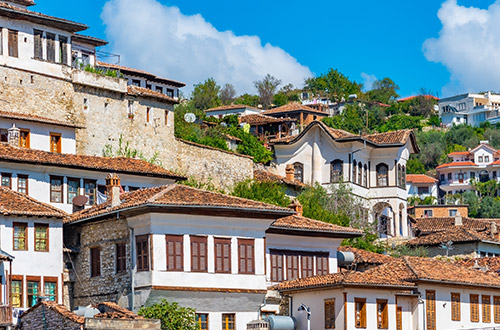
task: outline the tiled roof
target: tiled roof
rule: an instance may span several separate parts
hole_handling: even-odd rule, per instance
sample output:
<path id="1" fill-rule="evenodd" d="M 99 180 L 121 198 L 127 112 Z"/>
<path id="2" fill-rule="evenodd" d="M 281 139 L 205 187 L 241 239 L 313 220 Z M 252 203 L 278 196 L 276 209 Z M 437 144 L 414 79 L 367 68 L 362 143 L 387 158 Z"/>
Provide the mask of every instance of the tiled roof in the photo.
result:
<path id="1" fill-rule="evenodd" d="M 288 215 L 294 212 L 290 209 L 237 197 L 222 194 L 203 190 L 187 186 L 175 184 L 173 184 L 143 189 L 131 192 L 125 193 L 120 196 L 121 202 L 117 207 L 111 207 L 111 200 L 73 214 L 68 222 L 84 219 L 106 214 L 112 213 L 116 211 L 133 207 L 143 206 L 172 207 L 194 208 L 198 209 L 201 207 L 209 209 L 242 211 L 271 212 L 279 216 Z"/>
<path id="2" fill-rule="evenodd" d="M 20 319 L 24 318 L 30 314 L 30 313 L 38 308 L 43 305 L 43 306 L 56 312 L 65 318 L 82 325 L 85 323 L 85 317 L 76 314 L 72 312 L 64 306 L 52 301 L 41 301 L 35 305 L 25 312 L 21 314 Z"/>
<path id="3" fill-rule="evenodd" d="M 472 269 L 448 262 L 429 258 L 411 257 L 405 256 L 363 272 L 355 272 L 351 271 L 339 273 L 299 279 L 291 281 L 286 281 L 279 284 L 278 289 L 282 291 L 299 290 L 323 287 L 333 287 L 341 285 L 368 285 L 374 287 L 389 286 L 398 287 L 414 287 L 417 282 L 425 282 L 456 284 L 468 286 L 491 287 L 500 288 L 500 277 L 477 270 Z"/>
<path id="4" fill-rule="evenodd" d="M 184 87 L 185 83 L 169 79 L 159 77 L 152 73 L 119 65 L 102 62 L 97 62 L 98 67 L 104 67 L 112 69 L 119 70 L 125 72 L 129 72 L 132 74 L 136 74 L 141 76 L 145 76 L 150 79 L 156 80 L 160 80 L 166 83 L 166 84 L 170 84 L 177 87 Z"/>
<path id="5" fill-rule="evenodd" d="M 457 162 L 452 162 L 444 164 L 442 164 L 436 167 L 436 169 L 444 168 L 449 167 L 459 167 L 472 166 L 476 166 L 478 165 L 471 161 L 459 161 Z"/>
<path id="6" fill-rule="evenodd" d="M 412 226 L 414 230 L 420 234 L 426 234 L 440 231 L 444 231 L 455 226 L 455 217 L 422 217 L 420 218 L 413 218 L 414 223 Z M 462 217 L 462 226 L 463 228 L 481 232 L 489 229 L 490 223 L 476 219 Z"/>
<path id="7" fill-rule="evenodd" d="M 261 125 L 279 123 L 289 122 L 296 121 L 296 119 L 288 118 L 277 118 L 260 114 L 250 114 L 252 115 L 241 116 L 240 118 L 240 122 L 243 123 L 247 123 L 251 125 Z"/>
<path id="8" fill-rule="evenodd" d="M 422 174 L 407 174 L 406 177 L 406 181 L 409 182 L 417 184 L 428 184 L 426 183 L 432 184 L 436 183 L 438 180 L 429 176 Z"/>
<path id="9" fill-rule="evenodd" d="M 450 156 L 458 156 L 462 155 L 467 156 L 471 153 L 468 151 L 454 151 L 456 152 L 452 152 L 447 155 Z"/>
<path id="10" fill-rule="evenodd" d="M 290 180 L 285 177 L 275 174 L 265 170 L 261 170 L 255 169 L 254 172 L 254 180 L 261 182 L 265 182 L 268 181 L 285 184 L 301 188 L 306 186 L 307 185 L 297 180 Z"/>
<path id="11" fill-rule="evenodd" d="M 498 276 L 500 273 L 500 257 L 482 257 L 480 258 L 476 258 L 460 259 L 453 261 L 457 264 L 464 267 L 472 268 L 480 266 L 485 271 L 493 273 Z"/>
<path id="12" fill-rule="evenodd" d="M 159 92 L 151 90 L 146 88 L 140 87 L 133 85 L 129 85 L 128 88 L 128 95 L 145 97 L 149 97 L 159 99 L 173 104 L 177 104 L 180 102 L 179 101 L 173 98 Z"/>
<path id="13" fill-rule="evenodd" d="M 276 229 L 288 229 L 305 231 L 324 232 L 342 234 L 352 234 L 353 237 L 362 236 L 363 232 L 360 230 L 349 227 L 345 227 L 325 222 L 296 215 L 292 215 L 290 216 L 281 218 L 276 220 L 270 227 Z"/>
<path id="14" fill-rule="evenodd" d="M 301 111 L 310 112 L 319 115 L 328 116 L 328 113 L 318 110 L 312 108 L 305 105 L 303 105 L 299 103 L 290 103 L 279 107 L 265 111 L 261 114 L 268 115 L 274 115 L 288 113 L 286 112 Z"/>
<path id="15" fill-rule="evenodd" d="M 100 46 L 104 46 L 108 44 L 108 42 L 102 39 L 97 38 L 95 37 L 78 34 L 74 34 L 72 37 L 72 42 L 75 41 L 79 41 L 96 46 L 96 47 Z"/>
<path id="16" fill-rule="evenodd" d="M 337 251 L 346 252 L 351 252 L 354 254 L 355 258 L 354 262 L 357 264 L 382 264 L 390 262 L 395 259 L 393 257 L 386 255 L 372 252 L 360 249 L 354 248 L 350 246 L 340 246 Z"/>
<path id="17" fill-rule="evenodd" d="M 451 241 L 455 243 L 468 242 L 493 241 L 494 239 L 484 233 L 479 232 L 469 229 L 467 229 L 462 226 L 454 226 L 456 227 L 451 227 L 443 231 L 434 232 L 424 236 L 418 237 L 410 240 L 405 244 L 413 246 L 419 246 L 421 245 L 428 246 L 439 245 Z"/>
<path id="18" fill-rule="evenodd" d="M 143 319 L 143 317 L 139 316 L 135 313 L 112 302 L 101 302 L 93 306 L 101 311 L 101 313 L 94 316 L 100 318 L 111 318 L 115 319 L 119 318 L 132 319 Z"/>
<path id="19" fill-rule="evenodd" d="M 306 132 L 314 126 L 319 126 L 323 129 L 335 140 L 345 138 L 354 138 L 358 136 L 344 130 L 331 128 L 321 121 L 314 121 L 306 127 L 300 134 L 272 140 L 269 142 L 274 143 L 288 143 L 299 140 L 302 136 L 306 134 Z"/>
<path id="20" fill-rule="evenodd" d="M 28 163 L 38 165 L 46 165 L 103 171 L 109 171 L 139 175 L 168 178 L 179 180 L 186 178 L 178 175 L 159 166 L 154 165 L 142 160 L 123 157 L 112 158 L 95 156 L 68 154 L 61 154 L 32 149 L 13 147 L 5 143 L 0 143 L 0 161 L 19 163 Z"/>
<path id="21" fill-rule="evenodd" d="M 439 100 L 439 98 L 435 96 L 431 95 L 417 95 L 415 96 L 411 96 L 403 98 L 401 98 L 396 101 L 401 102 L 402 102 L 416 98 L 420 97 L 424 97 L 428 99 L 432 99 L 440 101 Z"/>
<path id="22" fill-rule="evenodd" d="M 26 121 L 35 122 L 54 125 L 70 127 L 79 128 L 83 128 L 83 126 L 64 121 L 49 118 L 36 115 L 27 114 L 15 112 L 1 111 L 0 109 L 0 118 L 13 119 L 23 120 Z"/>
<path id="23" fill-rule="evenodd" d="M 11 2 L 27 6 L 30 6 L 35 5 L 35 2 L 32 0 L 10 0 Z"/>
<path id="24" fill-rule="evenodd" d="M 229 105 L 225 105 L 212 108 L 204 110 L 206 112 L 218 111 L 223 110 L 245 109 L 253 109 L 258 111 L 262 111 L 260 109 L 250 106 L 242 104 L 233 104 Z"/>
<path id="25" fill-rule="evenodd" d="M 17 192 L 5 187 L 0 187 L 0 214 L 7 216 L 11 215 L 20 216 L 40 216 L 58 218 L 64 218 L 69 215 L 64 212 L 50 205 L 38 201 L 28 195 Z"/>
<path id="26" fill-rule="evenodd" d="M 394 131 L 382 133 L 378 133 L 362 136 L 366 139 L 380 145 L 385 144 L 405 144 L 413 130 L 405 129 L 403 130 Z"/>

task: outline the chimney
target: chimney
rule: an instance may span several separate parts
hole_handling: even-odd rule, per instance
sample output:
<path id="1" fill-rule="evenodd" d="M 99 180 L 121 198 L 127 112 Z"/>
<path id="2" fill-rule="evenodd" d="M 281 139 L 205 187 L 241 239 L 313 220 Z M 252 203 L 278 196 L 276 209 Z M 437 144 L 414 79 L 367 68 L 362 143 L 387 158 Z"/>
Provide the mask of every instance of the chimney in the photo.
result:
<path id="1" fill-rule="evenodd" d="M 455 218 L 455 226 L 461 226 L 463 225 L 462 218 L 462 217 L 459 211 L 457 211 Z"/>
<path id="2" fill-rule="evenodd" d="M 295 172 L 293 164 L 290 164 L 286 165 L 286 179 L 292 181 L 294 181 L 295 177 Z"/>
<path id="3" fill-rule="evenodd" d="M 8 129 L 8 144 L 15 147 L 19 147 L 20 141 L 20 129 L 16 127 L 15 122 L 12 127 Z"/>
<path id="4" fill-rule="evenodd" d="M 120 179 L 116 173 L 111 174 L 111 173 L 107 175 L 106 181 L 107 197 L 110 202 L 111 200 L 111 207 L 115 207 L 119 205 L 121 203 L 120 198 L 120 190 L 121 185 L 120 183 Z"/>
<path id="5" fill-rule="evenodd" d="M 498 237 L 498 227 L 496 223 L 497 222 L 492 221 L 491 223 L 490 232 L 491 236 L 493 239 L 497 239 Z"/>
<path id="6" fill-rule="evenodd" d="M 295 211 L 297 216 L 302 216 L 303 211 L 303 207 L 298 200 L 299 199 L 296 199 L 292 201 L 293 202 L 289 205 L 289 209 L 290 208 Z"/>

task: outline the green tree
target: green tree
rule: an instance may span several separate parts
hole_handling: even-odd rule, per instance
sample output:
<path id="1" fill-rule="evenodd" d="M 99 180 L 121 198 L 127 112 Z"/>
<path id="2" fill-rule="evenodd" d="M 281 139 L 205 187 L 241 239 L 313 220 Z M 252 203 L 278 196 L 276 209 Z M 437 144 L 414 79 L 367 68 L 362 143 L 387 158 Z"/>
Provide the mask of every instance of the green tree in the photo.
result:
<path id="1" fill-rule="evenodd" d="M 176 302 L 169 303 L 165 298 L 162 302 L 148 307 L 141 307 L 138 312 L 138 315 L 151 319 L 159 319 L 161 322 L 161 330 L 196 330 L 197 328 L 195 316 L 195 310 L 191 308 L 180 307 Z"/>
<path id="2" fill-rule="evenodd" d="M 236 96 L 236 91 L 233 85 L 228 83 L 227 82 L 220 90 L 219 94 L 219 98 L 221 102 L 223 105 L 227 105 L 231 104 L 234 100 Z"/>
<path id="3" fill-rule="evenodd" d="M 397 91 L 399 90 L 399 86 L 393 81 L 389 78 L 383 78 L 385 79 L 375 81 L 372 86 L 372 90 L 368 91 L 367 95 L 370 100 L 379 102 L 387 104 L 394 102 L 399 95 L 398 95 Z"/>
<path id="4" fill-rule="evenodd" d="M 409 160 L 408 160 L 406 165 L 407 173 L 410 174 L 424 174 L 427 172 L 424 165 L 419 159 L 414 156 L 416 155 L 411 155 Z"/>
<path id="5" fill-rule="evenodd" d="M 484 139 L 488 140 L 490 145 L 495 148 L 500 148 L 500 130 L 496 128 L 491 128 L 491 127 L 485 129 L 483 135 Z"/>
<path id="6" fill-rule="evenodd" d="M 350 80 L 349 78 L 337 70 L 330 68 L 326 74 L 323 74 L 318 77 L 310 78 L 305 81 L 305 90 L 309 90 L 316 94 L 329 97 L 333 101 L 339 102 L 343 100 L 347 100 L 349 95 L 354 94 L 361 95 L 361 90 L 363 85 Z"/>
<path id="7" fill-rule="evenodd" d="M 427 123 L 428 126 L 440 126 L 441 122 L 441 120 L 438 115 L 431 115 L 428 120 Z"/>
<path id="8" fill-rule="evenodd" d="M 269 181 L 261 182 L 250 180 L 244 180 L 235 185 L 232 195 L 239 197 L 267 203 L 284 207 L 288 207 L 291 202 L 290 198 L 285 194 L 286 186 L 273 182 Z"/>
<path id="9" fill-rule="evenodd" d="M 462 203 L 468 205 L 468 213 L 469 217 L 475 218 L 479 216 L 480 200 L 478 196 L 475 191 L 467 191 L 462 194 Z M 499 215 L 495 216 L 496 217 Z"/>
<path id="10" fill-rule="evenodd" d="M 249 106 L 256 107 L 259 105 L 260 101 L 259 96 L 256 95 L 244 94 L 236 98 L 233 103 L 236 104 L 246 105 Z"/>
<path id="11" fill-rule="evenodd" d="M 465 146 L 467 148 L 473 148 L 477 146 L 481 137 L 480 137 L 472 126 L 464 124 L 460 125 L 455 125 L 451 127 L 449 131 L 445 134 L 445 138 L 447 145 L 451 145 L 456 144 Z"/>
<path id="12" fill-rule="evenodd" d="M 343 111 L 342 114 L 336 116 L 323 118 L 322 120 L 327 126 L 338 129 L 342 129 L 351 132 L 351 133 L 358 134 L 365 129 L 365 121 L 364 112 L 362 108 L 357 104 L 348 104 Z"/>
<path id="13" fill-rule="evenodd" d="M 273 157 L 273 153 L 265 147 L 259 139 L 255 136 L 249 133 L 245 133 L 242 129 L 232 128 L 231 128 L 228 133 L 242 140 L 242 141 L 238 146 L 237 151 L 242 154 L 247 155 L 254 157 L 254 162 L 259 163 L 267 163 L 271 161 Z"/>
<path id="14" fill-rule="evenodd" d="M 500 213 L 500 200 L 490 196 L 486 196 L 481 199 L 479 211 L 479 217 L 482 218 L 497 218 Z"/>
<path id="15" fill-rule="evenodd" d="M 194 85 L 194 89 L 192 93 L 192 102 L 195 108 L 200 110 L 204 110 L 222 105 L 219 97 L 220 87 L 213 78 L 208 78 L 205 82 Z"/>
<path id="16" fill-rule="evenodd" d="M 272 104 L 273 98 L 277 91 L 278 86 L 281 84 L 281 80 L 280 80 L 269 74 L 267 74 L 262 80 L 254 82 L 254 85 L 258 92 L 260 98 L 260 102 L 264 108 L 264 109 L 268 109 Z"/>
<path id="17" fill-rule="evenodd" d="M 444 134 L 441 131 L 431 130 L 426 132 L 417 132 L 417 139 L 420 150 L 420 152 L 418 155 L 418 160 L 428 169 L 433 169 L 437 166 L 439 161 L 444 153 L 446 148 L 446 143 Z"/>
<path id="18" fill-rule="evenodd" d="M 416 117 L 404 115 L 394 115 L 388 118 L 386 122 L 378 128 L 378 132 L 385 132 L 406 129 L 421 129 L 421 117 Z"/>

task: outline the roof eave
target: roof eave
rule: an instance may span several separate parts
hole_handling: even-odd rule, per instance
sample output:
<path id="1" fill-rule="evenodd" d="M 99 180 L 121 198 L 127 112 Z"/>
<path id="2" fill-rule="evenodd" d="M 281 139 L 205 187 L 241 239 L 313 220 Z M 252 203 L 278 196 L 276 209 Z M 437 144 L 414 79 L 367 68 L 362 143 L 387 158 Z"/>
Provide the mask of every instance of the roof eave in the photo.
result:
<path id="1" fill-rule="evenodd" d="M 359 283 L 333 283 L 335 284 L 330 284 L 306 286 L 298 288 L 280 289 L 278 287 L 278 291 L 283 292 L 299 291 L 310 290 L 315 290 L 331 288 L 353 287 L 364 287 L 374 289 L 384 288 L 385 289 L 401 289 L 416 288 L 416 285 L 406 285 L 400 284 L 402 285 L 391 284 Z"/>
<path id="2" fill-rule="evenodd" d="M 271 225 L 269 229 L 265 233 L 281 234 L 299 236 L 325 237 L 332 238 L 352 238 L 359 237 L 363 236 L 363 233 L 352 233 L 336 231 L 316 230 L 310 229 L 290 228 L 278 227 Z"/>

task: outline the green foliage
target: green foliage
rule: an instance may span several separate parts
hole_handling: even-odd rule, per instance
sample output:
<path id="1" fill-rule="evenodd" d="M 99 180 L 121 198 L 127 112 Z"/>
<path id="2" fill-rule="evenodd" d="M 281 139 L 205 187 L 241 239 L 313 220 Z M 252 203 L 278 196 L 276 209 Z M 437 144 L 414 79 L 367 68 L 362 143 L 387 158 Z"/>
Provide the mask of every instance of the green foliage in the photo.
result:
<path id="1" fill-rule="evenodd" d="M 270 162 L 273 158 L 273 153 L 265 147 L 259 139 L 255 136 L 249 133 L 244 132 L 242 129 L 234 128 L 229 129 L 229 134 L 234 136 L 242 140 L 238 146 L 237 151 L 242 154 L 247 155 L 254 157 L 254 162 L 259 163 L 266 163 Z"/>
<path id="2" fill-rule="evenodd" d="M 427 123 L 428 126 L 440 126 L 441 122 L 441 120 L 438 115 L 431 115 L 428 120 Z"/>
<path id="3" fill-rule="evenodd" d="M 415 155 L 411 155 L 409 160 L 408 160 L 406 165 L 407 167 L 406 169 L 408 174 L 424 174 L 427 172 L 425 168 L 424 164 L 421 163 L 418 158 L 415 157 Z"/>
<path id="4" fill-rule="evenodd" d="M 316 94 L 329 97 L 333 101 L 339 102 L 343 100 L 347 100 L 349 95 L 354 94 L 361 95 L 362 84 L 359 84 L 351 80 L 336 69 L 330 68 L 326 74 L 323 74 L 318 77 L 310 78 L 305 81 L 305 90 L 309 90 Z"/>
<path id="5" fill-rule="evenodd" d="M 485 129 L 483 134 L 483 138 L 488 140 L 490 145 L 495 148 L 500 148 L 500 130 L 497 128 L 493 128 L 489 127 Z"/>
<path id="6" fill-rule="evenodd" d="M 195 310 L 191 308 L 180 307 L 176 302 L 169 303 L 165 298 L 162 302 L 148 307 L 141 307 L 138 312 L 139 315 L 149 319 L 157 319 L 161 320 L 161 330 L 196 330 L 197 328 L 195 316 Z"/>
<path id="7" fill-rule="evenodd" d="M 246 105 L 254 107 L 257 107 L 260 103 L 260 99 L 258 95 L 243 94 L 236 98 L 233 102 L 235 104 L 239 104 Z"/>
<path id="8" fill-rule="evenodd" d="M 422 117 L 418 117 L 403 115 L 394 115 L 389 117 L 385 123 L 378 128 L 378 132 L 385 132 L 406 129 L 421 129 L 422 125 L 421 124 Z"/>
<path id="9" fill-rule="evenodd" d="M 343 111 L 342 114 L 336 116 L 323 118 L 322 121 L 327 125 L 333 128 L 345 130 L 355 134 L 359 134 L 365 127 L 365 123 L 364 112 L 358 104 L 348 104 Z"/>
<path id="10" fill-rule="evenodd" d="M 368 91 L 367 94 L 369 100 L 375 101 L 387 104 L 394 102 L 398 96 L 397 91 L 399 90 L 399 86 L 393 81 L 387 77 L 381 80 L 378 80 L 373 83 L 372 90 Z"/>
<path id="11" fill-rule="evenodd" d="M 259 182 L 251 180 L 246 180 L 238 183 L 234 188 L 232 195 L 235 196 L 263 202 L 284 207 L 288 207 L 290 204 L 290 198 L 285 194 L 286 186 L 273 182 L 269 181 L 263 182 Z"/>
<path id="12" fill-rule="evenodd" d="M 448 145 L 452 145 L 456 144 L 461 145 L 467 148 L 472 148 L 476 147 L 479 143 L 480 137 L 472 126 L 463 124 L 461 125 L 456 125 L 451 127 L 449 131 L 445 134 L 446 144 Z"/>
<path id="13" fill-rule="evenodd" d="M 378 240 L 378 236 L 373 229 L 368 229 L 368 228 L 364 230 L 364 235 L 361 237 L 352 238 L 344 240 L 341 245 L 353 246 L 352 247 L 373 252 L 378 253 L 384 253 L 386 249 L 384 245 Z"/>
<path id="14" fill-rule="evenodd" d="M 469 217 L 475 218 L 479 216 L 480 208 L 480 200 L 475 191 L 467 191 L 462 194 L 462 202 L 467 205 L 468 205 L 468 213 Z M 497 216 L 494 217 L 498 217 L 498 214 Z"/>
<path id="15" fill-rule="evenodd" d="M 234 100 L 236 96 L 236 91 L 233 85 L 231 84 L 225 84 L 221 89 L 219 93 L 219 98 L 221 102 L 223 105 L 227 105 L 231 104 Z"/>
<path id="16" fill-rule="evenodd" d="M 123 143 L 123 137 L 120 133 L 119 139 L 119 143 L 118 150 L 114 153 L 112 145 L 106 144 L 103 149 L 103 157 L 119 157 L 134 158 L 138 158 L 151 164 L 159 166 L 163 166 L 161 161 L 159 158 L 159 152 L 155 152 L 150 158 L 145 157 L 142 152 L 137 149 L 131 147 L 129 141 Z"/>
<path id="17" fill-rule="evenodd" d="M 88 65 L 84 67 L 84 71 L 93 73 L 105 76 L 112 77 L 123 77 L 123 75 L 118 73 L 118 71 L 114 70 L 100 69 L 90 65 Z"/>
<path id="18" fill-rule="evenodd" d="M 390 250 L 390 254 L 392 257 L 396 257 L 398 258 L 404 256 L 429 257 L 428 249 L 426 247 L 420 246 L 414 247 L 404 244 L 396 246 L 391 252 Z"/>
<path id="19" fill-rule="evenodd" d="M 193 104 L 196 109 L 203 110 L 219 106 L 221 102 L 219 98 L 220 87 L 213 78 L 208 78 L 205 82 L 194 85 L 194 89 L 192 93 L 191 99 Z"/>
<path id="20" fill-rule="evenodd" d="M 432 205 L 435 203 L 436 199 L 436 198 L 432 196 L 428 196 L 424 198 L 423 199 L 417 196 L 413 196 L 408 198 L 408 204 L 412 206 L 419 205 Z"/>
<path id="21" fill-rule="evenodd" d="M 217 192 L 225 194 L 226 192 L 222 189 L 216 187 L 212 182 L 212 178 L 208 178 L 208 180 L 204 180 L 203 182 L 197 180 L 193 177 L 192 176 L 187 179 L 188 180 L 181 181 L 178 183 L 188 186 L 200 189 Z"/>
<path id="22" fill-rule="evenodd" d="M 500 189 L 500 183 L 498 183 L 494 180 L 490 180 L 486 182 L 480 182 L 476 180 L 472 183 L 474 189 L 478 192 L 481 197 L 490 196 L 490 197 L 494 197 L 499 189 Z"/>
<path id="23" fill-rule="evenodd" d="M 439 163 L 440 158 L 444 153 L 446 148 L 446 144 L 444 134 L 439 131 L 431 130 L 426 132 L 417 132 L 417 140 L 420 151 L 418 155 L 418 160 L 428 169 L 435 168 Z"/>
<path id="24" fill-rule="evenodd" d="M 482 218 L 497 218 L 500 213 L 500 199 L 489 196 L 486 196 L 481 199 L 479 213 L 479 217 Z"/>

